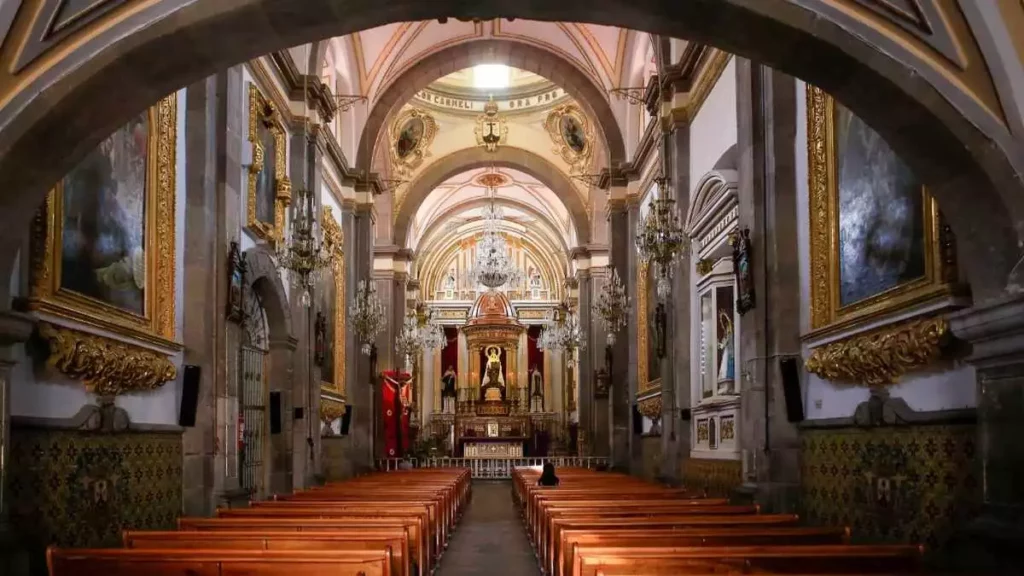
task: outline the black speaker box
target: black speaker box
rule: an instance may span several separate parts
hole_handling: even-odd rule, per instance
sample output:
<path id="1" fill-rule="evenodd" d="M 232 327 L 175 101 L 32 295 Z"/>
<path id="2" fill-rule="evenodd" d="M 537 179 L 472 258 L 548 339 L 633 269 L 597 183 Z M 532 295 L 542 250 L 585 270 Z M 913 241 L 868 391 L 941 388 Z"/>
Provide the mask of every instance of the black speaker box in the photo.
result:
<path id="1" fill-rule="evenodd" d="M 185 365 L 183 368 L 182 393 L 179 415 L 179 425 L 183 427 L 193 427 L 196 423 L 196 416 L 200 383 L 201 370 L 199 366 L 191 365 Z"/>
<path id="2" fill-rule="evenodd" d="M 348 434 L 351 421 L 352 411 L 352 405 L 346 405 L 344 413 L 341 420 L 340 431 L 340 435 L 346 435 Z"/>
<path id="3" fill-rule="evenodd" d="M 787 420 L 792 423 L 797 423 L 804 420 L 804 410 L 799 373 L 799 367 L 797 358 L 782 358 L 779 365 L 782 382 L 787 415 Z"/>
<path id="4" fill-rule="evenodd" d="M 636 404 L 632 404 L 632 410 L 633 434 L 643 434 L 643 417 L 641 413 L 640 413 Z"/>
<path id="5" fill-rule="evenodd" d="M 270 393 L 269 397 L 270 417 L 270 434 L 280 434 L 282 429 L 281 397 L 281 393 L 275 391 Z"/>

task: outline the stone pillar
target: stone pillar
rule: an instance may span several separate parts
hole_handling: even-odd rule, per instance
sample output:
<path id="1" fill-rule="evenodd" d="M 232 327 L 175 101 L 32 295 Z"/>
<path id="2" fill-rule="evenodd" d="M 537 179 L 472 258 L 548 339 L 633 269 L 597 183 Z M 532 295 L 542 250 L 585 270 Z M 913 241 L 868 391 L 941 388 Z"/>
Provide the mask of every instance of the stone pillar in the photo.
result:
<path id="1" fill-rule="evenodd" d="M 26 552 L 17 537 L 15 528 L 9 524 L 9 500 L 6 488 L 8 475 L 10 444 L 10 373 L 16 363 L 13 348 L 28 340 L 34 325 L 33 321 L 30 317 L 9 311 L 2 311 L 0 315 L 0 574 L 16 576 L 27 575 L 29 571 L 29 564 Z"/>
<path id="2" fill-rule="evenodd" d="M 688 454 L 690 443 L 690 424 L 682 420 L 682 412 L 690 408 L 690 278 L 693 265 L 685 251 L 677 257 L 670 295 L 665 302 L 666 334 L 666 357 L 661 359 L 662 401 L 661 439 L 662 443 L 662 476 L 665 481 L 674 484 L 679 483 L 681 476 L 681 459 Z M 689 161 L 690 157 L 690 137 L 689 124 L 675 122 L 664 135 L 664 150 L 667 155 L 667 175 L 670 179 L 670 189 L 659 192 L 674 198 L 680 218 L 684 221 L 689 209 L 690 191 Z M 652 310 L 656 304 L 651 302 Z"/>
<path id="3" fill-rule="evenodd" d="M 591 336 L 592 278 L 589 270 L 579 270 L 575 276 L 578 283 L 578 313 L 581 329 L 587 341 L 587 345 L 579 350 L 579 367 L 575 376 L 577 380 L 579 393 L 578 402 L 579 425 L 581 430 L 585 435 L 585 441 L 590 452 L 586 455 L 598 454 L 595 450 L 596 446 L 605 442 L 605 437 L 598 440 L 595 435 L 593 370 L 593 344 Z M 566 360 L 571 362 L 571 356 Z"/>
<path id="4" fill-rule="evenodd" d="M 611 358 L 611 371 L 609 380 L 608 417 L 611 427 L 611 463 L 613 467 L 626 471 L 631 470 L 631 457 L 632 429 L 630 420 L 632 415 L 631 407 L 635 393 L 631 385 L 630 374 L 630 347 L 635 345 L 635 339 L 628 337 L 634 333 L 627 328 L 616 334 L 615 343 L 609 350 Z M 635 244 L 633 240 L 635 235 L 630 233 L 629 216 L 624 199 L 610 202 L 608 210 L 611 265 L 625 285 L 630 277 L 630 260 L 629 255 Z"/>
<path id="5" fill-rule="evenodd" d="M 370 366 L 370 357 L 361 353 L 361 343 L 357 341 L 350 322 L 349 333 L 346 338 L 351 341 L 349 352 L 355 367 L 350 373 L 350 380 L 347 392 L 347 401 L 352 407 L 349 435 L 351 439 L 351 459 L 353 470 L 356 474 L 366 473 L 373 468 L 375 407 L 373 392 L 375 385 Z M 373 216 L 372 204 L 364 204 L 356 207 L 350 217 L 352 231 L 348 264 L 349 269 L 346 283 L 349 303 L 353 301 L 360 281 L 372 282 Z"/>
<path id="6" fill-rule="evenodd" d="M 977 573 L 1011 573 L 1019 569 L 1019 554 L 1024 542 L 1024 445 L 1020 440 L 1024 432 L 1024 296 L 1015 293 L 994 301 L 984 302 L 950 317 L 951 329 L 957 337 L 971 343 L 971 353 L 967 360 L 976 367 L 978 406 L 978 444 L 980 456 L 983 507 L 981 515 L 964 527 L 956 540 L 958 560 Z"/>
<path id="7" fill-rule="evenodd" d="M 638 294 L 638 285 L 637 276 L 640 264 L 639 254 L 634 245 L 626 250 L 627 258 L 624 275 L 620 270 L 620 274 L 630 300 L 630 313 L 628 317 L 624 337 L 628 361 L 627 373 L 628 383 L 628 405 L 625 409 L 629 412 L 630 428 L 630 469 L 637 474 L 642 468 L 641 434 L 633 433 L 632 428 L 633 409 L 639 389 L 639 375 L 638 368 L 640 361 L 638 335 L 640 330 L 647 330 L 647 319 L 639 317 L 637 312 Z M 640 220 L 640 204 L 635 201 L 627 204 L 627 238 L 635 240 Z M 616 243 L 612 241 L 612 260 L 618 268 Z M 613 236 L 618 233 L 613 226 Z"/>
<path id="8" fill-rule="evenodd" d="M 591 306 L 591 316 L 589 326 L 589 343 L 588 347 L 592 347 L 591 356 L 591 372 L 588 378 L 593 406 L 593 428 L 594 432 L 592 436 L 593 455 L 607 457 L 611 455 L 612 434 L 609 398 L 607 395 L 598 395 L 596 388 L 598 371 L 605 366 L 606 354 L 606 332 L 602 322 Z M 605 268 L 591 270 L 591 285 L 592 303 L 596 301 L 597 296 L 603 290 L 609 279 L 609 274 Z"/>
<path id="9" fill-rule="evenodd" d="M 797 510 L 799 491 L 799 434 L 797 428 L 787 420 L 779 361 L 787 356 L 800 355 L 800 294 L 797 232 L 794 217 L 797 212 L 795 155 L 796 107 L 796 82 L 794 78 L 737 57 L 738 168 L 739 226 L 749 228 L 752 247 L 751 262 L 754 280 L 755 307 L 741 317 L 737 375 L 740 380 L 741 405 L 740 440 L 749 467 L 744 492 L 753 492 L 757 501 L 769 511 L 788 512 Z"/>

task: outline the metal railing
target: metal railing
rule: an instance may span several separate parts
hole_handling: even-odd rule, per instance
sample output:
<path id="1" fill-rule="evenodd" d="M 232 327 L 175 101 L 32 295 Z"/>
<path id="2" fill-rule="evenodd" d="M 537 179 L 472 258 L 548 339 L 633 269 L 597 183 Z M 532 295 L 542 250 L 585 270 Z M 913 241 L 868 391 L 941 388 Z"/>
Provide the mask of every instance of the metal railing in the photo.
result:
<path id="1" fill-rule="evenodd" d="M 591 457 L 557 456 L 555 457 L 493 458 L 488 459 L 476 458 L 460 458 L 446 457 L 415 459 L 390 458 L 377 460 L 377 469 L 383 471 L 389 471 L 412 468 L 470 468 L 472 478 L 487 479 L 510 479 L 513 468 L 522 467 L 540 467 L 546 462 L 551 462 L 557 467 L 569 467 L 593 469 L 608 466 L 609 462 L 607 457 Z"/>

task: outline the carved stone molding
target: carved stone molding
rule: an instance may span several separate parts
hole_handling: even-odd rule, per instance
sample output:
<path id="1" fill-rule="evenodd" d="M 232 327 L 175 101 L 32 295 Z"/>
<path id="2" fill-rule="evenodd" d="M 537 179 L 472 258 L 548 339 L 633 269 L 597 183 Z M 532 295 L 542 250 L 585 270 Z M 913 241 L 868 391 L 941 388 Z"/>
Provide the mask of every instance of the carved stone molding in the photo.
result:
<path id="1" fill-rule="evenodd" d="M 176 367 L 166 356 L 154 351 L 104 337 L 48 324 L 40 323 L 39 334 L 47 343 L 49 348 L 47 362 L 68 377 L 83 382 L 89 391 L 101 396 L 114 396 L 125 393 L 154 390 L 176 377 Z"/>
<path id="2" fill-rule="evenodd" d="M 884 327 L 864 334 L 857 335 L 813 349 L 806 363 L 807 370 L 825 379 L 874 386 L 893 384 L 906 373 L 926 366 L 941 358 L 944 345 L 950 341 L 949 325 L 945 318 L 938 317 L 911 321 Z"/>

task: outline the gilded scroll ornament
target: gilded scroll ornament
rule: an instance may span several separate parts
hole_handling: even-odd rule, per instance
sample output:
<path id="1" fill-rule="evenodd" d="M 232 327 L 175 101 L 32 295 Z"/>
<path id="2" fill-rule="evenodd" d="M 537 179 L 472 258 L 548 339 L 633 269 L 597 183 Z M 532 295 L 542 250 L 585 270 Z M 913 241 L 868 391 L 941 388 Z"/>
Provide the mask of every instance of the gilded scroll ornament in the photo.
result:
<path id="1" fill-rule="evenodd" d="M 39 327 L 40 336 L 49 344 L 48 363 L 70 378 L 83 381 L 89 391 L 102 396 L 112 396 L 120 394 L 154 390 L 176 377 L 176 367 L 167 357 L 154 351 L 104 337 L 43 323 Z"/>
<path id="2" fill-rule="evenodd" d="M 637 267 L 637 304 L 636 317 L 639 321 L 637 323 L 637 344 L 638 354 L 637 369 L 639 388 L 641 392 L 650 388 L 650 367 L 648 363 L 648 328 L 646 322 L 648 315 L 648 273 L 649 263 L 641 261 Z"/>
<path id="3" fill-rule="evenodd" d="M 508 128 L 507 120 L 498 114 L 499 109 L 497 103 L 491 100 L 485 104 L 483 115 L 478 116 L 474 130 L 478 145 L 483 147 L 488 152 L 496 152 L 499 147 L 507 142 Z"/>
<path id="4" fill-rule="evenodd" d="M 321 421 L 325 424 L 330 424 L 343 416 L 345 412 L 345 403 L 330 397 L 321 396 L 319 413 Z"/>
<path id="5" fill-rule="evenodd" d="M 400 113 L 392 124 L 390 130 L 392 168 L 396 176 L 400 178 L 406 177 L 422 165 L 425 159 L 430 156 L 429 148 L 438 131 L 438 126 L 434 118 L 426 111 L 416 108 L 408 108 Z"/>
<path id="6" fill-rule="evenodd" d="M 879 330 L 851 337 L 813 349 L 806 363 L 807 370 L 825 379 L 874 386 L 894 384 L 906 373 L 928 365 L 940 358 L 949 330 L 948 323 L 944 318 L 936 317 L 887 326 Z"/>
<path id="7" fill-rule="evenodd" d="M 273 244 L 283 237 L 285 227 L 286 209 L 291 204 L 291 183 L 287 175 L 287 142 L 286 133 L 280 114 L 273 102 L 266 98 L 255 84 L 249 83 L 249 139 L 252 150 L 252 161 L 249 165 L 246 210 L 247 214 L 246 225 L 258 236 Z"/>
<path id="8" fill-rule="evenodd" d="M 662 401 L 661 396 L 659 393 L 658 395 L 643 399 L 638 402 L 638 411 L 645 417 L 653 421 L 657 421 L 661 419 L 662 415 Z"/>
<path id="9" fill-rule="evenodd" d="M 345 293 L 346 289 L 344 250 L 344 238 L 342 228 L 334 218 L 332 210 L 329 206 L 323 206 L 321 218 L 324 240 L 324 248 L 333 254 L 334 306 L 333 357 L 333 383 L 332 390 L 344 397 L 346 392 L 345 382 L 346 376 L 346 361 L 345 340 L 347 316 L 347 310 Z"/>
<path id="10" fill-rule="evenodd" d="M 561 157 L 569 165 L 571 174 L 580 174 L 586 172 L 593 154 L 593 147 L 594 137 L 593 128 L 587 117 L 575 103 L 560 105 L 552 110 L 545 119 L 544 126 L 554 145 L 553 152 Z"/>

